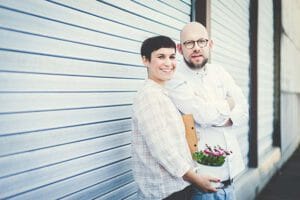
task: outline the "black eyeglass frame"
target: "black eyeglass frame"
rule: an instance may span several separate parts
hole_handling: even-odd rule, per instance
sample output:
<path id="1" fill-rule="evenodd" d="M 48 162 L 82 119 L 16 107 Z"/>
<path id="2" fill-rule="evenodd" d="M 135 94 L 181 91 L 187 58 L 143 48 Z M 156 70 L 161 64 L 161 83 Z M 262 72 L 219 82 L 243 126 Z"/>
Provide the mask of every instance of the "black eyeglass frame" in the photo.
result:
<path id="1" fill-rule="evenodd" d="M 198 47 L 203 48 L 207 46 L 209 40 L 207 39 L 202 38 L 196 41 L 192 40 L 188 40 L 184 42 L 183 43 L 184 46 L 188 49 L 193 49 L 195 47 L 195 43 L 197 43 Z M 192 46 L 189 46 L 190 45 Z"/>

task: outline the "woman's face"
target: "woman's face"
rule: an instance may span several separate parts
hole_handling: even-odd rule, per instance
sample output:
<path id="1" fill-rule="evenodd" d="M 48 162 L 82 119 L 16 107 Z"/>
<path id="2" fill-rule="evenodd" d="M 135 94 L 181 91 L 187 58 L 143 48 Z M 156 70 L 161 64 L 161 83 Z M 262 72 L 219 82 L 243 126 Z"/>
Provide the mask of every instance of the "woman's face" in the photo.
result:
<path id="1" fill-rule="evenodd" d="M 145 58 L 144 57 L 143 61 L 145 65 L 148 69 L 148 78 L 158 83 L 159 84 L 164 84 L 164 82 L 171 79 L 175 71 L 176 65 L 177 64 L 176 57 L 176 52 L 174 48 L 161 48 L 157 50 L 152 52 L 150 61 Z"/>

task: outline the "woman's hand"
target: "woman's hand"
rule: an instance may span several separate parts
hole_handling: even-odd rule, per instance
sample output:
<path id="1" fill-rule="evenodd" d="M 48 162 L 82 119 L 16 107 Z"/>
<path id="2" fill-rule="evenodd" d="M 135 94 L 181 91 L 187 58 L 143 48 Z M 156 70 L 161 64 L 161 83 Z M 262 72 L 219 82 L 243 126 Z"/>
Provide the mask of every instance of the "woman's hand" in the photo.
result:
<path id="1" fill-rule="evenodd" d="M 193 171 L 194 170 L 189 170 L 185 175 L 184 173 L 183 179 L 192 183 L 196 186 L 198 187 L 205 192 L 217 192 L 217 189 L 212 186 L 211 183 L 212 182 L 218 182 L 221 180 L 217 178 L 216 178 L 206 175 L 200 175 Z"/>

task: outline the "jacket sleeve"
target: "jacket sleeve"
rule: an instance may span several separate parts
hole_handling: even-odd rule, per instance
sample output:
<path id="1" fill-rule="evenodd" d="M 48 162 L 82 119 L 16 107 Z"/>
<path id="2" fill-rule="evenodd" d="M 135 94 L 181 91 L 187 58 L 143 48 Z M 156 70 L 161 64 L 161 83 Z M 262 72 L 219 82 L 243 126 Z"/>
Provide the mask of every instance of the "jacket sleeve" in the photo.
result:
<path id="1" fill-rule="evenodd" d="M 203 95 L 197 94 L 187 82 L 184 81 L 180 82 L 170 82 L 168 88 L 170 97 L 177 107 L 182 113 L 189 114 L 193 114 L 195 121 L 199 124 L 204 127 L 209 126 L 219 126 L 229 119 L 230 115 L 230 109 L 228 104 L 225 99 L 220 99 L 208 100 L 203 97 Z"/>
<path id="2" fill-rule="evenodd" d="M 233 126 L 239 126 L 244 125 L 248 123 L 249 117 L 249 107 L 246 99 L 240 87 L 236 84 L 234 80 L 230 74 L 224 70 L 223 71 L 223 76 L 221 76 L 225 79 L 223 81 L 226 86 L 227 91 L 226 94 L 227 96 L 232 97 L 235 103 L 235 107 L 231 110 L 230 114 L 230 118 L 233 122 Z"/>

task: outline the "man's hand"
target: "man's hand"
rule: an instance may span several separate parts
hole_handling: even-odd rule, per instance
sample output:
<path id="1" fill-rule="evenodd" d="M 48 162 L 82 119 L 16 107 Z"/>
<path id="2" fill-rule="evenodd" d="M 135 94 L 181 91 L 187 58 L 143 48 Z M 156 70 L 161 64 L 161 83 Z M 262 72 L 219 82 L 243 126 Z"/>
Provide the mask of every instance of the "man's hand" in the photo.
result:
<path id="1" fill-rule="evenodd" d="M 217 189 L 211 186 L 211 182 L 219 182 L 220 180 L 216 178 L 206 175 L 200 175 L 191 170 L 189 170 L 183 177 L 183 179 L 192 183 L 196 186 L 200 188 L 205 192 L 217 192 Z"/>
<path id="2" fill-rule="evenodd" d="M 229 118 L 223 126 L 224 127 L 228 127 L 233 125 L 233 123 L 231 119 Z"/>

